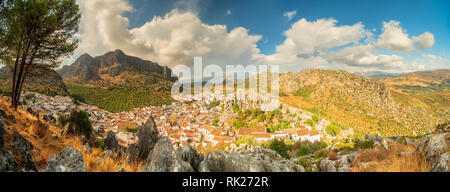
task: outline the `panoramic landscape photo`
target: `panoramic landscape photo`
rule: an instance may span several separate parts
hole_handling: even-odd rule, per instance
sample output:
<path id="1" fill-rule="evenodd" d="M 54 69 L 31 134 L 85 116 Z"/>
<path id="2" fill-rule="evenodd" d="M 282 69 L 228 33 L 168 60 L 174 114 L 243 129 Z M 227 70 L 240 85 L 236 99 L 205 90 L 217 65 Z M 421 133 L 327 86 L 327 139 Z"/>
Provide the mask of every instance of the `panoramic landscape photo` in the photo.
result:
<path id="1" fill-rule="evenodd" d="M 0 172 L 448 172 L 450 163 L 450 2 L 443 0 L 310 1 L 268 0 L 221 1 L 217 0 L 0 0 Z"/>

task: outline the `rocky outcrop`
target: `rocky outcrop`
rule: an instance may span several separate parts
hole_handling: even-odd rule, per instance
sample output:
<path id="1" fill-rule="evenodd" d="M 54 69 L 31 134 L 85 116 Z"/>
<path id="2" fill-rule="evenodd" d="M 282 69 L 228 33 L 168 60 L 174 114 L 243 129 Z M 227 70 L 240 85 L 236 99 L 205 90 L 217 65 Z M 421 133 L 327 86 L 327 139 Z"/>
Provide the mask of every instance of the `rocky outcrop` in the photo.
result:
<path id="1" fill-rule="evenodd" d="M 431 169 L 430 168 L 430 172 L 449 172 L 449 165 L 450 159 L 450 155 L 447 151 L 447 153 L 442 154 L 437 161 L 434 162 Z"/>
<path id="2" fill-rule="evenodd" d="M 449 162 L 449 155 L 450 147 L 449 149 L 450 141 L 450 133 L 443 133 L 441 134 L 433 135 L 423 138 L 419 145 L 418 145 L 416 149 L 416 153 L 420 154 L 425 156 L 426 161 L 432 165 L 431 171 L 447 172 L 449 171 L 448 166 Z"/>
<path id="3" fill-rule="evenodd" d="M 4 124 L 3 117 L 0 117 L 0 151 L 3 148 L 5 140 L 5 134 L 6 132 Z"/>
<path id="4" fill-rule="evenodd" d="M 145 172 L 168 172 L 173 163 L 174 159 L 174 150 L 172 144 L 168 139 L 164 138 L 161 138 L 155 145 L 151 153 L 148 157 L 147 162 L 142 171 Z"/>
<path id="5" fill-rule="evenodd" d="M 320 163 L 320 168 L 321 172 L 348 172 L 352 169 L 351 168 L 357 159 L 358 158 L 358 154 L 356 152 L 354 153 L 342 155 L 336 160 L 330 160 L 329 158 L 321 160 Z"/>
<path id="6" fill-rule="evenodd" d="M 204 158 L 202 154 L 198 153 L 193 146 L 189 145 L 190 146 L 179 147 L 176 151 L 176 159 L 178 160 L 182 160 L 182 161 L 187 163 L 192 167 L 194 171 L 198 171 L 200 163 L 202 162 Z"/>
<path id="7" fill-rule="evenodd" d="M 14 137 L 13 142 L 13 146 L 17 153 L 19 153 L 22 157 L 23 166 L 22 170 L 25 171 L 31 171 L 35 172 L 37 171 L 37 167 L 34 159 L 32 156 L 30 151 L 34 148 L 31 142 L 26 139 L 21 135 L 19 134 L 15 134 Z"/>
<path id="8" fill-rule="evenodd" d="M 43 172 L 86 172 L 86 168 L 84 160 L 82 153 L 78 151 L 72 147 L 65 147 L 60 153 L 58 158 L 54 155 L 51 156 L 46 166 L 40 171 Z"/>
<path id="9" fill-rule="evenodd" d="M 0 151 L 0 172 L 9 172 L 16 171 L 17 167 L 17 163 L 13 156 L 13 153 L 10 151 L 6 151 L 4 152 Z"/>
<path id="10" fill-rule="evenodd" d="M 198 170 L 200 163 L 203 159 L 203 156 L 200 154 L 191 146 L 180 147 L 175 151 L 171 142 L 166 138 L 162 138 L 157 142 L 147 160 L 146 164 L 142 170 L 144 172 L 194 172 Z"/>
<path id="11" fill-rule="evenodd" d="M 191 146 L 178 147 L 175 151 L 172 144 L 167 138 L 161 138 L 155 145 L 148 157 L 145 165 L 142 171 L 145 172 L 302 172 L 306 171 L 303 167 L 297 164 L 296 160 L 285 160 L 274 151 L 267 149 L 257 147 L 252 151 L 243 151 L 239 153 L 228 153 L 220 151 L 209 152 L 205 158 Z"/>
<path id="12" fill-rule="evenodd" d="M 321 172 L 337 172 L 336 163 L 336 161 L 333 161 L 328 159 L 324 159 L 320 161 L 320 168 Z"/>
<path id="13" fill-rule="evenodd" d="M 145 161 L 148 157 L 159 138 L 156 124 L 153 118 L 151 116 L 144 125 L 139 130 L 137 134 L 139 140 L 138 141 L 137 146 L 138 150 L 138 154 L 137 156 L 138 160 Z"/>
<path id="14" fill-rule="evenodd" d="M 389 148 L 388 141 L 385 139 L 379 134 L 378 134 L 374 136 L 367 134 L 366 135 L 366 140 L 371 141 L 375 142 L 374 143 L 373 147 L 377 147 L 381 149 L 386 150 L 386 151 L 390 149 Z"/>
<path id="15" fill-rule="evenodd" d="M 155 77 L 172 81 L 177 80 L 171 76 L 172 72 L 168 67 L 164 67 L 154 62 L 143 60 L 136 57 L 129 56 L 120 50 L 116 50 L 97 57 L 93 57 L 87 54 L 82 55 L 71 65 L 64 66 L 64 67 L 57 71 L 66 81 L 85 82 L 83 83 L 89 82 L 110 81 L 110 78 L 101 78 L 106 75 L 115 78 L 122 77 L 119 79 L 123 79 L 127 76 L 130 80 L 133 77 L 126 74 L 134 74 L 151 77 Z"/>
<path id="16" fill-rule="evenodd" d="M 133 143 L 134 144 L 130 144 L 127 149 L 126 154 L 126 161 L 129 163 L 136 161 L 137 157 L 137 148 L 135 144 Z"/>
<path id="17" fill-rule="evenodd" d="M 117 139 L 115 135 L 112 131 L 109 131 L 107 134 L 107 136 L 105 140 L 105 149 L 108 150 L 117 151 L 119 148 L 119 144 Z"/>
<path id="18" fill-rule="evenodd" d="M 303 167 L 299 165 L 293 160 L 278 160 L 263 153 L 248 153 L 244 154 L 234 153 L 227 153 L 220 151 L 214 151 L 207 154 L 204 161 L 200 164 L 199 171 L 202 172 L 303 172 L 305 171 Z"/>

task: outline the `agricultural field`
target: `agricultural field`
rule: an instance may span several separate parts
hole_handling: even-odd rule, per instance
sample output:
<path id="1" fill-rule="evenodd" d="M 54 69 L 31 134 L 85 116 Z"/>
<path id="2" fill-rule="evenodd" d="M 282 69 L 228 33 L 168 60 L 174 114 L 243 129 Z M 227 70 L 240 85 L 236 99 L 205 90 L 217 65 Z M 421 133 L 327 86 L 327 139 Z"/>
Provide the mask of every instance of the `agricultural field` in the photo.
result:
<path id="1" fill-rule="evenodd" d="M 168 105 L 175 101 L 171 98 L 170 93 L 158 92 L 151 89 L 144 89 L 128 90 L 121 88 L 105 88 L 93 87 L 84 85 L 76 84 L 68 84 L 68 89 L 72 97 L 84 103 L 97 106 L 102 109 L 112 112 L 119 112 L 130 111 L 136 108 L 142 108 L 147 106 L 156 105 Z"/>

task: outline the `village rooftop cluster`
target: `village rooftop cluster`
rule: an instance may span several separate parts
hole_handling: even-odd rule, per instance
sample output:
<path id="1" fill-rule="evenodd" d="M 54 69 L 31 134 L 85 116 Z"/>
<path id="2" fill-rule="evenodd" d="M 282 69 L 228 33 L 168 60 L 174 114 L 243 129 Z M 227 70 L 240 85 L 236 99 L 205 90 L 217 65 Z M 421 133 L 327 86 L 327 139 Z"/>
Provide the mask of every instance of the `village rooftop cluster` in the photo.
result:
<path id="1" fill-rule="evenodd" d="M 236 135 L 232 136 L 225 131 L 220 127 L 213 126 L 212 122 L 217 119 L 222 113 L 221 106 L 209 107 L 210 103 L 216 99 L 213 95 L 209 96 L 198 96 L 182 98 L 177 98 L 179 101 L 167 106 L 151 106 L 127 112 L 117 113 L 111 113 L 98 107 L 85 104 L 75 105 L 70 97 L 64 96 L 56 96 L 52 97 L 36 93 L 27 92 L 23 95 L 29 94 L 33 95 L 32 101 L 27 101 L 23 108 L 30 108 L 41 115 L 51 115 L 56 118 L 60 114 L 69 115 L 71 110 L 75 109 L 85 111 L 90 115 L 89 119 L 91 120 L 94 131 L 101 137 L 105 137 L 108 131 L 113 131 L 121 144 L 126 146 L 138 141 L 135 132 L 129 130 L 135 130 L 144 125 L 149 117 L 153 117 L 156 123 L 160 136 L 165 136 L 173 143 L 175 147 L 181 146 L 192 145 L 196 147 L 213 147 L 220 144 L 231 143 L 245 137 L 253 137 L 257 141 L 263 142 L 275 139 L 279 139 L 295 141 L 301 140 L 313 142 L 317 141 L 337 139 L 326 134 L 322 126 L 317 126 L 315 131 L 310 126 L 296 123 L 292 123 L 289 129 L 285 129 L 274 133 L 268 133 L 266 127 L 262 126 L 257 126 L 250 128 L 240 128 Z"/>

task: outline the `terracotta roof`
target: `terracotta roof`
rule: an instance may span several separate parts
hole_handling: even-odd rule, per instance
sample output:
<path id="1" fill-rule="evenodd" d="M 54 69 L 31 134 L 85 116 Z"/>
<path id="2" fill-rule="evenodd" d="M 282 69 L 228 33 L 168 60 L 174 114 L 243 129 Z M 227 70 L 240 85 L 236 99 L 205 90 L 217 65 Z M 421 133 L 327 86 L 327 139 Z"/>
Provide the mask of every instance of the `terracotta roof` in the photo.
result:
<path id="1" fill-rule="evenodd" d="M 257 138 L 271 138 L 271 134 L 269 133 L 253 133 L 251 134 Z"/>

